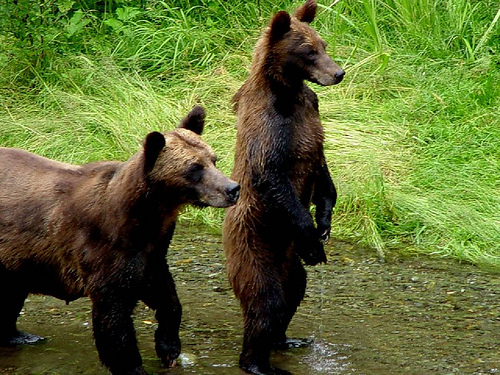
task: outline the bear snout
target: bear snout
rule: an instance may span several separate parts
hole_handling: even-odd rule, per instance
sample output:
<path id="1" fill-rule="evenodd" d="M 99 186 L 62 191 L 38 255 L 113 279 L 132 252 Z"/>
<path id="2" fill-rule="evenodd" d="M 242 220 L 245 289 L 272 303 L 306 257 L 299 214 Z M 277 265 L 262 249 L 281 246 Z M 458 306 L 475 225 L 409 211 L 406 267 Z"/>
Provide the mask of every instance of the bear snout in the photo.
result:
<path id="1" fill-rule="evenodd" d="M 335 80 L 335 84 L 336 84 L 340 83 L 343 79 L 345 74 L 345 71 L 342 69 L 338 70 L 340 71 L 335 72 L 334 76 Z"/>
<path id="2" fill-rule="evenodd" d="M 336 85 L 342 81 L 345 75 L 345 71 L 337 64 L 326 53 L 323 54 L 311 68 L 310 73 L 310 81 L 318 84 L 324 86 Z"/>
<path id="3" fill-rule="evenodd" d="M 239 197 L 240 187 L 239 183 L 233 182 L 226 189 L 226 194 L 228 202 L 232 205 L 234 205 L 237 201 Z"/>
<path id="4" fill-rule="evenodd" d="M 325 86 L 335 85 L 339 83 L 343 80 L 345 73 L 344 69 L 337 68 L 333 70 L 319 70 L 311 77 L 311 81 L 320 85 Z"/>
<path id="5" fill-rule="evenodd" d="M 206 170 L 204 177 L 200 183 L 193 187 L 197 192 L 198 199 L 196 204 L 221 208 L 226 208 L 234 205 L 238 201 L 240 190 L 240 185 L 236 182 L 226 176 L 219 170 L 213 167 Z"/>

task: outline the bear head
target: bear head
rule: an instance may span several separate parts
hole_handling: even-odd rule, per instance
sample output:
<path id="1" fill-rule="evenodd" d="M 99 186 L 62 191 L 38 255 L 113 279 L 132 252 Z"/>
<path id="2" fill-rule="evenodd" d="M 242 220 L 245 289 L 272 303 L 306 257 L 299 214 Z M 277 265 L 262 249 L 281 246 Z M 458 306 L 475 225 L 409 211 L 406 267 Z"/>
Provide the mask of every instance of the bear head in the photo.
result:
<path id="1" fill-rule="evenodd" d="M 343 69 L 338 66 L 326 52 L 326 44 L 309 24 L 315 19 L 317 5 L 315 0 L 308 0 L 305 4 L 296 10 L 293 17 L 284 11 L 278 12 L 273 18 L 261 41 L 264 45 L 257 48 L 257 52 L 264 54 L 264 68 L 267 74 L 278 81 L 287 84 L 307 80 L 325 86 L 341 83 L 345 73 Z"/>
<path id="2" fill-rule="evenodd" d="M 152 132 L 147 135 L 144 144 L 144 171 L 150 188 L 170 196 L 174 195 L 178 203 L 199 205 L 198 206 L 228 207 L 235 204 L 238 198 L 240 188 L 239 184 L 225 176 L 215 165 L 216 156 L 210 147 L 200 137 L 204 127 L 205 112 L 202 107 L 197 106 L 184 118 L 176 129 L 167 133 Z"/>

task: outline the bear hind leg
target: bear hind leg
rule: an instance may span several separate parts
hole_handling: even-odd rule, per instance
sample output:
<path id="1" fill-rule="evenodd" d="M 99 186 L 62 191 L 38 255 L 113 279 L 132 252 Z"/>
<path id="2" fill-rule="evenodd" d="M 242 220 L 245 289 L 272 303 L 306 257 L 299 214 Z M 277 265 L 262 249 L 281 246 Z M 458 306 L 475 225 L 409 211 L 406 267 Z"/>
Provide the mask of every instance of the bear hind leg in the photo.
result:
<path id="1" fill-rule="evenodd" d="M 281 286 L 279 282 L 271 283 L 266 287 L 262 288 L 260 292 L 253 295 L 250 301 L 241 300 L 244 314 L 244 331 L 243 346 L 239 361 L 239 365 L 246 373 L 261 375 L 290 375 L 288 371 L 276 368 L 270 365 L 269 357 L 273 348 L 272 343 L 287 329 L 283 325 L 285 309 L 285 302 Z"/>
<path id="2" fill-rule="evenodd" d="M 292 319 L 296 312 L 298 307 L 303 299 L 305 294 L 307 274 L 299 258 L 294 254 L 292 254 L 288 265 L 289 270 L 284 274 L 289 276 L 283 276 L 283 287 L 285 299 L 284 322 L 284 327 L 282 331 L 273 343 L 273 349 L 282 350 L 293 348 L 309 347 L 312 343 L 312 339 L 308 338 L 288 338 L 286 335 L 286 331 Z"/>
<path id="3" fill-rule="evenodd" d="M 245 330 L 244 334 L 243 347 L 239 360 L 239 367 L 247 373 L 258 375 L 291 375 L 291 372 L 271 366 L 270 361 L 270 355 L 273 348 L 272 343 L 273 334 L 267 328 L 261 329 L 267 325 L 260 321 L 254 321 L 246 319 L 247 323 L 253 326 L 252 328 L 247 328 L 247 324 L 245 324 Z"/>

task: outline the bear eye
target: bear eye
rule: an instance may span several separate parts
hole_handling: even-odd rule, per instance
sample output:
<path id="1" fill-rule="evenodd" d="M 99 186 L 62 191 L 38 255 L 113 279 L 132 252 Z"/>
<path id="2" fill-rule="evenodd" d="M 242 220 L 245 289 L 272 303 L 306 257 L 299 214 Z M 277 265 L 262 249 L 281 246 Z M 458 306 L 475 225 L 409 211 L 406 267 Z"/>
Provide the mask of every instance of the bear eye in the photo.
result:
<path id="1" fill-rule="evenodd" d="M 305 61 L 310 62 L 308 63 L 313 63 L 316 59 L 317 55 L 317 51 L 313 50 L 315 49 L 309 49 L 305 54 Z"/>
<path id="2" fill-rule="evenodd" d="M 188 179 L 196 183 L 200 182 L 202 178 L 203 174 L 204 166 L 198 163 L 197 163 L 190 165 L 186 173 Z"/>

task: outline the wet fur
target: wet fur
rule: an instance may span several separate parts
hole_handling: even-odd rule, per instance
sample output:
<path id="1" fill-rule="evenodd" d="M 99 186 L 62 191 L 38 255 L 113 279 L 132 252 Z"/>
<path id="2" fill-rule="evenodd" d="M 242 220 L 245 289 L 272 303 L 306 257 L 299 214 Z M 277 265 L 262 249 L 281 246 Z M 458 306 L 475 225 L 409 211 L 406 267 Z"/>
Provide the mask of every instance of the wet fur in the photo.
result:
<path id="1" fill-rule="evenodd" d="M 155 311 L 158 327 L 155 333 L 156 352 L 165 365 L 170 366 L 180 352 L 179 328 L 181 317 L 181 307 L 165 257 L 174 231 L 178 214 L 183 205 L 200 202 L 225 207 L 233 203 L 238 186 L 214 168 L 214 152 L 191 129 L 200 134 L 203 128 L 204 110 L 197 106 L 184 120 L 179 128 L 165 134 L 154 132 L 147 136 L 142 149 L 125 162 L 99 162 L 78 166 L 57 162 L 17 149 L 0 148 L 0 256 L 0 344 L 7 345 L 29 342 L 29 337 L 16 330 L 16 319 L 29 292 L 50 295 L 69 302 L 84 296 L 90 297 L 92 304 L 92 317 L 95 342 L 101 361 L 115 374 L 145 374 L 137 345 L 131 314 L 139 299 Z M 224 194 L 208 199 L 205 185 L 210 185 L 212 189 L 232 192 L 232 197 Z M 194 176 L 189 167 L 194 162 L 202 164 L 204 173 Z"/>
<path id="2" fill-rule="evenodd" d="M 240 301 L 244 316 L 244 340 L 239 364 L 246 372 L 258 374 L 279 374 L 287 372 L 271 367 L 269 357 L 272 348 L 286 346 L 286 329 L 304 296 L 306 285 L 306 273 L 299 256 L 309 265 L 327 261 L 321 241 L 329 237 L 332 210 L 336 200 L 336 191 L 327 167 L 323 150 L 324 133 L 319 117 L 317 96 L 303 81 L 320 79 L 325 84 L 339 83 L 345 73 L 324 53 L 324 43 L 308 24 L 314 17 L 316 6 L 315 1 L 308 1 L 291 17 L 285 12 L 278 12 L 257 43 L 249 77 L 233 98 L 238 119 L 235 163 L 231 177 L 241 183 L 241 195 L 237 205 L 227 209 L 223 230 L 228 275 L 235 294 Z M 308 59 L 311 48 L 317 51 L 319 66 L 312 67 Z M 316 226 L 309 210 L 310 203 L 316 204 Z"/>

